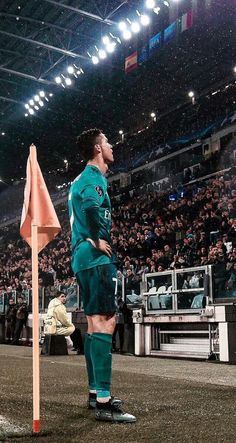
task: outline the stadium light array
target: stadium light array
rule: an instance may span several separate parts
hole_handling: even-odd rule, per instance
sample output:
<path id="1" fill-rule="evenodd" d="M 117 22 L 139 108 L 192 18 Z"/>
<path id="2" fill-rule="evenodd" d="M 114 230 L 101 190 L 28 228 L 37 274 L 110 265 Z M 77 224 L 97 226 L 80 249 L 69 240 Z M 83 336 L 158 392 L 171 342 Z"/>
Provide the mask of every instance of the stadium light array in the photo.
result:
<path id="1" fill-rule="evenodd" d="M 26 117 L 28 117 L 30 115 L 34 115 L 36 111 L 38 111 L 41 109 L 40 108 L 44 107 L 45 103 L 45 102 L 49 102 L 49 96 L 50 98 L 54 95 L 51 93 L 49 93 L 48 96 L 46 95 L 45 91 L 41 90 L 31 98 L 28 102 L 24 104 L 24 108 L 26 109 L 25 116 Z"/>
<path id="2" fill-rule="evenodd" d="M 195 104 L 195 95 L 194 91 L 189 91 L 188 95 L 191 100 L 193 105 Z"/>
<path id="3" fill-rule="evenodd" d="M 155 112 L 151 112 L 150 115 L 154 122 L 156 122 L 156 113 Z"/>
<path id="4" fill-rule="evenodd" d="M 118 29 L 121 31 L 123 40 L 130 40 L 133 35 L 141 31 L 141 26 L 148 26 L 150 23 L 150 18 L 146 13 L 141 14 L 137 9 L 136 11 L 138 18 L 130 20 L 128 17 L 118 23 Z M 104 47 L 99 48 L 95 46 L 96 53 L 86 51 L 91 60 L 92 64 L 97 65 L 99 61 L 107 58 L 108 54 L 113 53 L 118 43 L 121 44 L 121 39 L 110 32 L 102 37 L 102 43 Z M 85 72 L 74 64 L 66 67 L 66 76 L 61 73 L 54 78 L 55 83 L 59 86 L 65 88 L 72 85 L 72 79 L 68 76 L 72 75 L 76 78 Z M 25 106 L 26 110 L 25 116 L 33 115 L 37 111 L 45 105 L 42 99 L 48 102 L 49 100 L 44 91 L 41 91 L 32 98 Z M 156 7 L 156 0 L 146 0 L 146 6 L 148 9 L 152 9 Z M 168 1 L 164 3 L 169 5 Z M 49 93 L 49 97 L 53 96 Z"/>

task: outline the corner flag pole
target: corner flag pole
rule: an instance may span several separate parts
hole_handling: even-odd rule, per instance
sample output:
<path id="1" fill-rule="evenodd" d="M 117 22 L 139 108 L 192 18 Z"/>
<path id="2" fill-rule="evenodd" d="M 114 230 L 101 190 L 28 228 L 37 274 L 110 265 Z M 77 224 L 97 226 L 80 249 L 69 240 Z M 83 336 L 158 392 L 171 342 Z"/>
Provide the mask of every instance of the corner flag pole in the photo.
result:
<path id="1" fill-rule="evenodd" d="M 35 145 L 30 145 L 30 154 L 27 162 L 26 181 L 20 229 L 20 233 L 23 239 L 28 243 L 32 250 L 32 299 L 33 323 L 32 327 L 33 331 L 33 433 L 40 433 L 40 384 L 39 361 L 39 307 L 38 284 L 38 254 L 46 245 L 56 237 L 61 230 L 61 227 L 54 208 L 48 191 L 41 171 L 37 161 L 37 154 Z"/>
<path id="2" fill-rule="evenodd" d="M 33 322 L 32 326 L 33 332 L 33 433 L 40 433 L 40 386 L 39 363 L 39 308 L 38 285 L 38 227 L 37 222 L 33 217 L 31 224 L 32 246 L 32 304 Z M 32 186 L 31 190 L 32 194 L 31 197 L 33 213 L 34 214 L 38 213 L 34 209 L 34 205 L 37 205 L 37 198 L 36 196 L 38 183 L 37 182 L 37 164 L 36 149 L 30 148 L 31 152 L 32 164 L 32 176 Z"/>
<path id="3" fill-rule="evenodd" d="M 33 433 L 40 433 L 40 387 L 39 364 L 39 314 L 38 291 L 38 226 L 32 222 L 31 226 L 32 232 L 32 293 L 33 331 Z"/>

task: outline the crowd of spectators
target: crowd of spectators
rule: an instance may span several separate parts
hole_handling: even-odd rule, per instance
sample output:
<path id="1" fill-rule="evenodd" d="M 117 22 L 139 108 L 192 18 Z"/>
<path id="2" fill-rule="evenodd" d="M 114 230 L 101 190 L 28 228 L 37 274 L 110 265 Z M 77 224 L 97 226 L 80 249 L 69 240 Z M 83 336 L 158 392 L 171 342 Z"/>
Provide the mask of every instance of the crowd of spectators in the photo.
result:
<path id="1" fill-rule="evenodd" d="M 126 194 L 120 202 L 114 200 L 112 236 L 113 247 L 116 251 L 119 259 L 119 270 L 125 277 L 127 290 L 137 291 L 144 272 L 159 272 L 169 269 L 211 264 L 224 264 L 229 273 L 229 285 L 236 286 L 236 181 L 235 168 L 233 168 L 223 175 L 218 175 L 206 182 L 199 182 L 198 186 L 187 186 L 184 197 L 177 197 L 175 202 L 168 200 L 169 193 L 152 191 L 147 194 Z M 19 236 L 19 229 L 18 224 L 0 229 L 0 292 L 15 290 L 22 293 L 31 287 L 31 250 Z M 39 259 L 39 281 L 40 287 L 56 288 L 60 285 L 74 286 L 75 281 L 70 264 L 70 228 L 65 203 L 57 207 L 62 229 L 62 233 L 41 252 Z"/>

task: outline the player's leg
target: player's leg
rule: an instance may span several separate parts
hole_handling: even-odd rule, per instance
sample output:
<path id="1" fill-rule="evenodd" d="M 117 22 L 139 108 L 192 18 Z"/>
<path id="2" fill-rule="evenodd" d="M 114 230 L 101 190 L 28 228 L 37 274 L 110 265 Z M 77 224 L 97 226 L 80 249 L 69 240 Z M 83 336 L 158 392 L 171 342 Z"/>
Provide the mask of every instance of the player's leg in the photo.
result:
<path id="1" fill-rule="evenodd" d="M 96 272 L 96 285 L 93 289 L 92 303 L 90 305 L 90 309 L 92 324 L 91 347 L 91 358 L 93 366 L 97 395 L 96 409 L 95 416 L 97 420 L 116 422 L 133 422 L 137 420 L 134 416 L 125 413 L 120 409 L 121 401 L 115 398 L 111 398 L 112 359 L 112 337 L 115 329 L 116 323 L 115 313 L 117 308 L 115 300 L 116 290 L 116 274 L 117 270 L 114 265 L 99 266 Z"/>

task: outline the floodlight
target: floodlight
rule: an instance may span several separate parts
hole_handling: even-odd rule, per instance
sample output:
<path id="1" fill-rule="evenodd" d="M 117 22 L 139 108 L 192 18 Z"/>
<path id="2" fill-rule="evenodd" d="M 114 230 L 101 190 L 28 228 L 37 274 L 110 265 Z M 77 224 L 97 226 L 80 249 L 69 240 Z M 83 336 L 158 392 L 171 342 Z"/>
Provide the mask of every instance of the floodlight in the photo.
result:
<path id="1" fill-rule="evenodd" d="M 155 6 L 155 0 L 146 0 L 146 7 L 149 9 L 153 9 Z"/>
<path id="2" fill-rule="evenodd" d="M 74 72 L 74 67 L 72 66 L 68 66 L 67 71 L 69 74 L 73 74 Z"/>
<path id="3" fill-rule="evenodd" d="M 59 76 L 58 75 L 55 79 L 55 82 L 58 84 L 60 84 L 62 81 L 61 77 Z"/>
<path id="4" fill-rule="evenodd" d="M 34 106 L 35 110 L 37 110 L 38 112 L 39 108 L 37 105 L 36 105 Z"/>
<path id="5" fill-rule="evenodd" d="M 37 102 L 41 99 L 40 98 L 39 95 L 35 95 L 34 97 L 34 101 Z"/>
<path id="6" fill-rule="evenodd" d="M 111 42 L 106 46 L 106 50 L 109 54 L 110 53 L 114 52 L 116 44 L 115 42 Z"/>
<path id="7" fill-rule="evenodd" d="M 120 31 L 124 31 L 127 27 L 127 26 L 126 22 L 122 21 L 121 21 L 118 26 Z"/>
<path id="8" fill-rule="evenodd" d="M 29 104 L 32 106 L 34 106 L 34 100 L 32 98 L 30 101 L 29 99 Z"/>
<path id="9" fill-rule="evenodd" d="M 160 11 L 161 8 L 158 6 L 159 7 L 155 7 L 153 10 L 153 12 L 157 14 L 158 15 Z"/>
<path id="10" fill-rule="evenodd" d="M 141 24 L 144 26 L 145 26 L 149 25 L 150 21 L 150 20 L 149 16 L 148 16 L 144 14 L 145 15 L 141 15 L 140 20 Z"/>
<path id="11" fill-rule="evenodd" d="M 39 93 L 40 97 L 45 97 L 45 92 L 44 91 L 40 91 Z"/>
<path id="12" fill-rule="evenodd" d="M 39 104 L 42 108 L 44 105 L 43 101 L 41 100 L 40 99 Z"/>
<path id="13" fill-rule="evenodd" d="M 72 83 L 71 79 L 69 78 L 65 78 L 65 84 L 68 86 L 70 86 Z"/>
<path id="14" fill-rule="evenodd" d="M 29 109 L 29 104 L 27 102 L 25 105 L 26 110 L 27 109 Z"/>
<path id="15" fill-rule="evenodd" d="M 108 45 L 110 42 L 110 40 L 108 36 L 106 35 L 102 37 L 102 41 L 104 45 Z"/>
<path id="16" fill-rule="evenodd" d="M 29 112 L 32 116 L 35 112 L 31 107 L 29 110 Z"/>
<path id="17" fill-rule="evenodd" d="M 188 94 L 189 97 L 192 98 L 194 97 L 194 92 L 192 91 L 191 90 Z"/>
<path id="18" fill-rule="evenodd" d="M 127 29 L 123 31 L 123 37 L 125 40 L 129 40 L 130 39 L 132 35 L 131 31 L 130 31 Z"/>
<path id="19" fill-rule="evenodd" d="M 104 59 L 107 57 L 106 51 L 104 49 L 100 49 L 98 52 L 99 58 L 103 60 Z"/>
<path id="20" fill-rule="evenodd" d="M 138 33 L 140 30 L 140 26 L 138 22 L 133 22 L 131 25 L 131 29 L 134 33 Z"/>
<path id="21" fill-rule="evenodd" d="M 96 65 L 97 64 L 99 63 L 99 58 L 96 56 L 92 56 L 92 63 Z"/>

